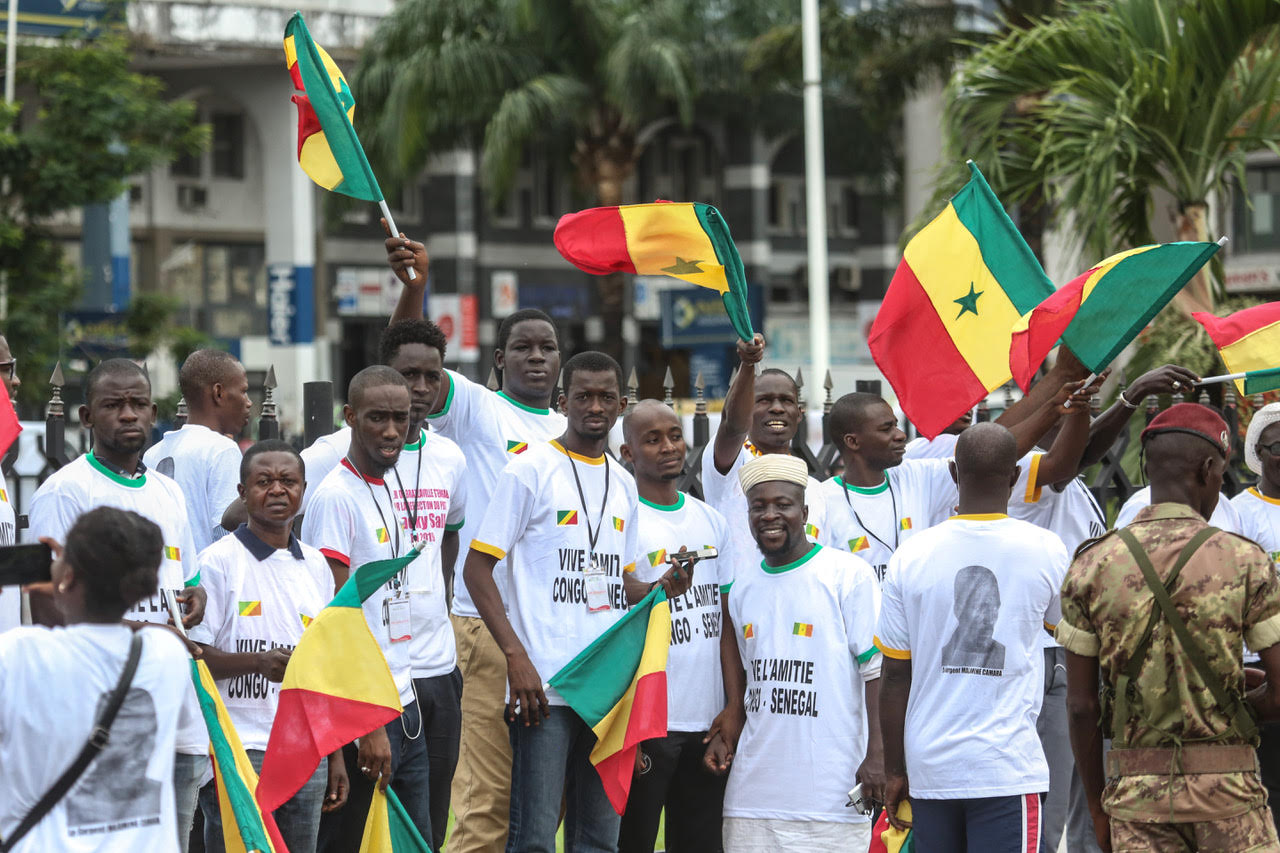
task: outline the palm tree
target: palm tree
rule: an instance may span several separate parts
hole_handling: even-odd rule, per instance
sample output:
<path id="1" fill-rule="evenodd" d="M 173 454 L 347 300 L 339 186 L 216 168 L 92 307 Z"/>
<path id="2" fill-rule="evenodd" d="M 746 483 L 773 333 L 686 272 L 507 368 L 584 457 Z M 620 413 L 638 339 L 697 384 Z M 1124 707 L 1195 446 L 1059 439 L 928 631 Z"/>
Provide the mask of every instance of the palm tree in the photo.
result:
<path id="1" fill-rule="evenodd" d="M 1014 205 L 1040 194 L 1051 203 L 1056 223 L 1071 230 L 1083 247 L 1096 257 L 1156 240 L 1152 225 L 1157 190 L 1172 196 L 1178 239 L 1209 240 L 1209 199 L 1224 195 L 1233 177 L 1242 179 L 1247 155 L 1264 148 L 1279 152 L 1280 112 L 1275 106 L 1280 93 L 1280 0 L 1116 0 L 1084 4 L 1072 13 L 1034 23 L 980 49 L 960 67 L 947 88 L 944 121 L 944 150 L 953 161 L 976 160 L 1003 201 Z M 1183 309 L 1209 310 L 1214 292 L 1202 275 L 1180 297 Z M 938 195 L 947 195 L 956 188 L 944 177 Z"/>

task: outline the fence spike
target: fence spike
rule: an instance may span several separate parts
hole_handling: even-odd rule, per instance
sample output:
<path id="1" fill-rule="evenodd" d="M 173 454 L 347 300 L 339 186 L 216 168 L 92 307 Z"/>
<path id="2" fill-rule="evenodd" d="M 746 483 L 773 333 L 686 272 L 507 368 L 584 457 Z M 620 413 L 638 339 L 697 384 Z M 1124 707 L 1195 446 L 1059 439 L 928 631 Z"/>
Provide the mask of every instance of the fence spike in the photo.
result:
<path id="1" fill-rule="evenodd" d="M 674 406 L 674 401 L 673 395 L 674 387 L 674 380 L 672 372 L 669 365 L 665 372 L 663 381 L 664 395 L 664 403 L 669 406 Z"/>
<path id="2" fill-rule="evenodd" d="M 707 406 L 705 396 L 705 384 L 702 372 L 697 372 L 694 384 L 695 396 L 695 414 L 705 414 L 707 410 Z"/>
<path id="3" fill-rule="evenodd" d="M 797 390 L 797 401 L 800 409 L 804 410 L 806 406 L 806 401 L 804 391 L 805 385 L 802 367 L 798 367 L 795 376 L 795 383 Z"/>
<path id="4" fill-rule="evenodd" d="M 176 407 L 175 416 L 175 424 L 179 429 L 188 422 L 189 418 L 188 406 L 184 396 L 180 396 L 179 400 Z"/>
<path id="5" fill-rule="evenodd" d="M 65 407 L 61 396 L 62 390 L 66 383 L 60 360 L 56 364 L 50 379 L 50 384 L 53 388 L 47 412 L 47 416 L 61 418 L 65 417 Z"/>
<path id="6" fill-rule="evenodd" d="M 492 366 L 485 386 L 490 390 L 495 392 L 500 389 L 500 385 L 496 373 L 496 368 Z"/>
<path id="7" fill-rule="evenodd" d="M 823 384 L 825 391 L 825 397 L 823 407 L 824 414 L 829 414 L 833 406 L 833 388 L 834 386 L 830 370 L 829 368 L 826 372 Z"/>
<path id="8" fill-rule="evenodd" d="M 263 383 L 263 399 L 260 411 L 259 422 L 259 440 L 271 438 L 279 438 L 279 430 L 277 406 L 274 400 L 274 392 L 278 385 L 274 371 L 274 365 L 270 365 Z"/>

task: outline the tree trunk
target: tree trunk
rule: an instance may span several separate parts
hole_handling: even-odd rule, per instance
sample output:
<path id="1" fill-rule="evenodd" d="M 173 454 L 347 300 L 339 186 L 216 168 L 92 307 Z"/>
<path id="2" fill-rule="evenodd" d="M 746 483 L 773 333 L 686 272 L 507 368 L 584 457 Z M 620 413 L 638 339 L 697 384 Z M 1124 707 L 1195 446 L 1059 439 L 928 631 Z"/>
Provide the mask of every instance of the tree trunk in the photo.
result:
<path id="1" fill-rule="evenodd" d="M 1184 314 L 1200 311 L 1212 312 L 1215 304 L 1214 290 L 1206 265 L 1191 279 L 1175 298 L 1175 304 Z M 1207 223 L 1208 207 L 1206 201 L 1180 203 L 1178 211 L 1174 218 L 1178 241 L 1201 241 L 1206 242 L 1210 240 Z"/>

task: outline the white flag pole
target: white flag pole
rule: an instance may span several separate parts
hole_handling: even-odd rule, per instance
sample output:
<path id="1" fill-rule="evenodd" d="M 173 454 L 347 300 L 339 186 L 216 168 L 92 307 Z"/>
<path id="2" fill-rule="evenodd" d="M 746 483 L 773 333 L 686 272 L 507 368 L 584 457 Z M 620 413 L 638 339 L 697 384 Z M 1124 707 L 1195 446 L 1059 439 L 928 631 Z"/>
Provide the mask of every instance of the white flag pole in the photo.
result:
<path id="1" fill-rule="evenodd" d="M 1243 379 L 1247 376 L 1247 372 L 1237 372 L 1239 373 L 1225 374 L 1202 378 L 1198 382 L 1194 383 L 1197 386 L 1219 383 Z"/>
<path id="2" fill-rule="evenodd" d="M 396 226 L 394 219 L 385 199 L 378 200 L 381 212 L 386 221 L 392 237 L 399 237 L 400 233 Z M 414 269 L 411 265 L 407 270 L 409 280 L 416 280 L 416 274 Z"/>

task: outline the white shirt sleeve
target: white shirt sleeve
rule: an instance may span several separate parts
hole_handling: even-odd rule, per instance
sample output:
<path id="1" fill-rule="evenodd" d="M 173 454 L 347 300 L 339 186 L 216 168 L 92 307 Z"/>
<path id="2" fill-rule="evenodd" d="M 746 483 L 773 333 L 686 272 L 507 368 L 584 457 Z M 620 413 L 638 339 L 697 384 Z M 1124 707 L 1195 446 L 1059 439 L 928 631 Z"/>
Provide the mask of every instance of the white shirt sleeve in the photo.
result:
<path id="1" fill-rule="evenodd" d="M 498 477 L 486 512 L 469 547 L 500 559 L 504 558 L 523 534 L 528 524 L 537 496 L 536 483 L 529 485 L 524 481 L 533 474 L 532 467 L 513 463 L 508 465 Z M 627 540 L 630 549 L 626 553 L 635 554 L 636 547 L 633 533 Z"/>
<path id="2" fill-rule="evenodd" d="M 199 572 L 198 556 L 187 512 L 186 501 L 181 489 L 174 484 L 170 491 L 175 504 L 176 517 L 181 528 L 180 559 L 182 565 L 184 586 L 194 586 L 199 585 L 201 580 Z"/>
<path id="3" fill-rule="evenodd" d="M 231 620 L 234 604 L 228 600 L 231 594 L 225 569 L 213 555 L 208 547 L 196 558 L 201 578 L 201 584 L 206 591 L 207 599 L 203 621 L 188 632 L 192 641 L 228 651 L 233 650 L 231 631 Z"/>
<path id="4" fill-rule="evenodd" d="M 1068 553 L 1065 545 L 1059 537 L 1053 535 L 1045 538 L 1049 541 L 1047 547 L 1051 560 L 1048 580 L 1052 597 L 1046 609 L 1044 619 L 1045 627 L 1052 631 L 1056 628 L 1061 618 L 1061 611 L 1060 592 L 1071 558 Z"/>
<path id="5" fill-rule="evenodd" d="M 73 493 L 63 494 L 57 482 L 47 483 L 37 490 L 32 499 L 29 511 L 29 530 L 31 541 L 37 541 L 42 537 L 51 538 L 60 543 L 65 544 L 67 534 L 83 510 Z"/>
<path id="6" fill-rule="evenodd" d="M 465 473 L 466 463 L 465 458 L 455 467 L 455 478 L 450 490 L 450 501 L 446 521 L 446 531 L 457 531 L 464 527 L 466 507 L 466 478 Z"/>
<path id="7" fill-rule="evenodd" d="M 810 540 L 817 544 L 825 544 L 825 540 L 829 535 L 829 525 L 826 513 L 825 494 L 816 480 L 810 478 L 809 484 L 806 488 L 806 505 L 808 512 L 806 524 L 810 526 L 806 531 Z"/>
<path id="8" fill-rule="evenodd" d="M 350 568 L 357 523 L 356 515 L 340 493 L 330 490 L 316 494 L 304 517 L 302 541 L 318 549 L 327 558 L 334 559 Z"/>
<path id="9" fill-rule="evenodd" d="M 475 383 L 453 370 L 446 370 L 445 373 L 449 380 L 445 403 L 441 411 L 428 416 L 428 422 L 432 428 L 449 437 L 464 435 L 470 426 L 477 404 L 476 395 L 493 393 L 486 388 Z"/>
<path id="10" fill-rule="evenodd" d="M 632 555 L 632 562 L 624 566 L 624 573 L 634 572 L 638 566 L 645 565 L 635 556 L 639 551 L 638 531 L 639 523 L 638 499 L 635 493 L 628 493 L 629 507 L 624 526 L 624 540 L 623 555 Z M 606 464 L 615 464 L 610 461 L 606 459 Z M 697 544 L 689 546 L 697 548 Z"/>
<path id="11" fill-rule="evenodd" d="M 240 464 L 243 457 L 238 447 L 232 444 L 218 451 L 210 463 L 208 503 L 209 517 L 206 522 L 215 540 L 221 536 L 221 523 L 224 512 L 238 497 L 239 474 Z"/>
<path id="12" fill-rule="evenodd" d="M 898 551 L 890 558 L 885 577 L 882 584 L 882 595 L 875 637 L 875 645 L 886 655 L 896 659 L 909 660 L 911 648 L 909 630 L 900 582 L 901 562 Z"/>
<path id="13" fill-rule="evenodd" d="M 880 654 L 874 641 L 881 601 L 881 593 L 874 572 L 866 562 L 857 557 L 852 557 L 857 563 L 856 568 L 852 569 L 845 585 L 841 606 L 850 653 L 855 659 L 864 679 L 868 680 L 879 676 L 880 666 Z"/>

